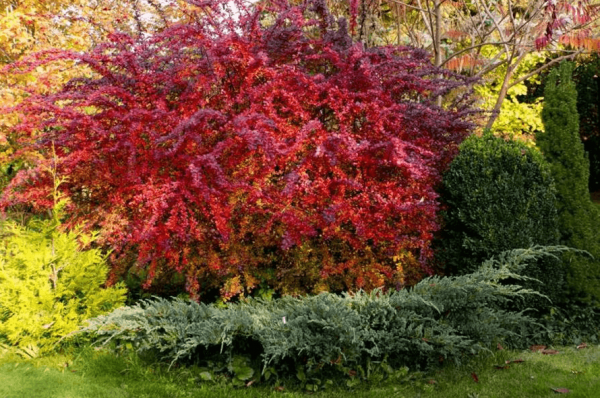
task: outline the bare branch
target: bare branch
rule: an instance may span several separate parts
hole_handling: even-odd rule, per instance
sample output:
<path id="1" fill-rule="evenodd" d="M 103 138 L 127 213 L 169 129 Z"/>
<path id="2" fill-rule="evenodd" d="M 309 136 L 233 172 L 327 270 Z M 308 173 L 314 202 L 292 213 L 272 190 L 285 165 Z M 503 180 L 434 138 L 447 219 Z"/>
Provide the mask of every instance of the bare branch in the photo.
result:
<path id="1" fill-rule="evenodd" d="M 419 11 L 428 11 L 424 9 L 423 8 L 410 5 L 402 1 L 398 0 L 386 0 L 387 2 L 391 2 L 396 4 L 405 6 L 405 7 Z"/>
<path id="2" fill-rule="evenodd" d="M 557 63 L 567 59 L 571 59 L 584 52 L 583 48 L 581 50 L 575 52 L 571 54 L 566 55 L 556 58 L 553 60 L 516 80 L 509 85 L 509 89 L 510 88 L 524 81 L 546 69 L 551 66 Z"/>
<path id="3" fill-rule="evenodd" d="M 445 65 L 447 62 L 456 57 L 464 53 L 474 49 L 486 46 L 492 46 L 509 45 L 513 42 L 508 41 L 506 42 L 492 42 L 482 43 L 465 48 L 455 53 L 450 56 L 443 62 L 441 66 Z"/>
<path id="4" fill-rule="evenodd" d="M 498 62 L 493 62 L 479 72 L 473 77 L 477 78 L 481 78 L 484 75 L 508 62 L 507 61 L 506 59 Z"/>
<path id="5" fill-rule="evenodd" d="M 481 4 L 486 14 L 492 21 L 500 37 L 502 42 L 507 42 L 507 40 L 503 32 L 498 23 L 491 13 L 484 0 L 482 0 L 476 1 Z M 508 46 L 505 46 L 506 53 L 508 54 L 509 50 Z"/>
<path id="6" fill-rule="evenodd" d="M 426 5 L 427 5 L 427 9 L 423 9 L 421 3 L 422 5 L 421 0 L 417 0 L 420 7 L 422 8 L 420 12 L 424 23 L 429 32 L 432 39 L 433 40 L 434 33 L 433 30 L 433 22 L 431 19 L 431 10 L 429 9 L 429 5 L 428 0 L 427 0 Z"/>

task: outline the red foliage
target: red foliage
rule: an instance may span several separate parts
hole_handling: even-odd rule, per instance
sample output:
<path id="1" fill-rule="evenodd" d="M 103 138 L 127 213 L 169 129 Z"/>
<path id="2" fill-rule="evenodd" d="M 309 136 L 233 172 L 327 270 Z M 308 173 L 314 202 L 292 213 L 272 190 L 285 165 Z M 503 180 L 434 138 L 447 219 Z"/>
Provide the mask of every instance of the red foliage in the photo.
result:
<path id="1" fill-rule="evenodd" d="M 541 50 L 549 45 L 558 38 L 564 44 L 572 44 L 590 49 L 586 46 L 592 42 L 586 41 L 577 44 L 577 39 L 572 41 L 569 38 L 563 39 L 561 32 L 567 25 L 572 24 L 579 28 L 577 37 L 588 37 L 590 33 L 588 29 L 581 29 L 598 17 L 598 6 L 593 4 L 588 0 L 581 0 L 577 2 L 569 1 L 554 0 L 546 2 L 544 9 L 544 14 L 542 20 L 535 29 L 540 36 L 536 38 L 535 43 L 536 50 Z M 571 38 L 576 37 L 572 34 L 566 35 Z"/>
<path id="2" fill-rule="evenodd" d="M 345 20 L 331 17 L 323 0 L 293 6 L 283 3 L 258 10 L 242 8 L 230 18 L 220 1 L 195 2 L 203 10 L 197 24 L 176 26 L 146 40 L 118 34 L 89 53 L 49 52 L 12 66 L 23 71 L 54 59 L 75 59 L 90 66 L 96 76 L 71 81 L 57 94 L 29 97 L 20 110 L 26 115 L 18 130 L 23 140 L 36 136 L 35 149 L 44 152 L 54 144 L 59 159 L 58 172 L 69 179 L 62 187 L 73 202 L 70 222 L 82 222 L 89 228 L 101 228 L 104 243 L 113 248 L 113 280 L 134 264 L 147 272 L 146 286 L 176 271 L 186 277 L 186 289 L 195 296 L 209 288 L 220 288 L 224 298 L 250 291 L 262 281 L 286 293 L 396 286 L 414 282 L 431 271 L 426 265 L 432 233 L 437 230 L 436 213 L 439 207 L 434 187 L 471 128 L 467 95 L 457 95 L 454 103 L 439 109 L 435 104 L 436 97 L 466 86 L 467 78 L 432 67 L 428 53 L 403 47 L 365 48 L 351 41 Z M 46 205 L 51 182 L 38 168 L 17 177 L 3 196 L 2 207 L 23 203 Z"/>

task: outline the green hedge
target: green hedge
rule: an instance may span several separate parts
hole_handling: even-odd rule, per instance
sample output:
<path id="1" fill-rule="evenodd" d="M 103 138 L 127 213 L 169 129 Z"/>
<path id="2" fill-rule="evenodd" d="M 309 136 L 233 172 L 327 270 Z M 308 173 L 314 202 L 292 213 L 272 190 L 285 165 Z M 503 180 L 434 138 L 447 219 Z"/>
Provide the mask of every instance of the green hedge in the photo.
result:
<path id="1" fill-rule="evenodd" d="M 447 274 L 461 275 L 474 272 L 484 260 L 507 250 L 529 247 L 533 245 L 554 245 L 559 243 L 558 221 L 554 183 L 548 167 L 538 151 L 516 141 L 506 141 L 487 132 L 481 137 L 473 135 L 463 142 L 459 153 L 444 176 L 440 199 L 447 209 L 442 213 L 443 224 L 439 238 L 435 242 L 436 258 Z M 523 271 L 525 275 L 539 280 L 543 283 L 529 282 L 526 286 L 540 291 L 551 298 L 552 302 L 560 301 L 564 286 L 565 273 L 560 262 L 553 258 L 545 258 L 539 262 L 531 264 Z M 531 298 L 518 306 L 522 308 L 531 307 L 544 308 L 551 304 L 546 300 Z"/>

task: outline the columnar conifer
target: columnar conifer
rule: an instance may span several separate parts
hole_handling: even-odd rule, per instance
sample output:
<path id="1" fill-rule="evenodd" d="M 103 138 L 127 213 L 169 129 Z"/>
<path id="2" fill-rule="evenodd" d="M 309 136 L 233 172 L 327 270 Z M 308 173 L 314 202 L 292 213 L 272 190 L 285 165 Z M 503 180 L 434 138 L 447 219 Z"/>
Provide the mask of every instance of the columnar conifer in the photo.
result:
<path id="1" fill-rule="evenodd" d="M 565 264 L 569 272 L 569 283 L 575 291 L 600 298 L 600 286 L 598 278 L 600 274 L 600 216 L 597 209 L 591 201 L 588 189 L 589 171 L 589 162 L 579 135 L 579 116 L 577 110 L 577 91 L 572 79 L 573 63 L 564 63 L 551 72 L 546 83 L 544 95 L 545 99 L 542 115 L 545 131 L 536 135 L 537 144 L 550 164 L 551 170 L 557 186 L 557 207 L 560 219 L 561 241 L 566 245 L 589 251 L 596 258 L 592 260 L 572 255 L 565 256 Z"/>

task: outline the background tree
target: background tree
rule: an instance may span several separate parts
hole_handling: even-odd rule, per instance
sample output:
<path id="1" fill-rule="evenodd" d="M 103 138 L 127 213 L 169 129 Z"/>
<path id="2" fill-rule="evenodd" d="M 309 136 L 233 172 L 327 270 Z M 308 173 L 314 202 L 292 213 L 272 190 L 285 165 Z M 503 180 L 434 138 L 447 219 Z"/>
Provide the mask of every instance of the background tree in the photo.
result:
<path id="1" fill-rule="evenodd" d="M 591 193 L 600 190 L 600 60 L 597 53 L 586 59 L 579 60 L 577 67 L 575 69 L 573 78 L 576 83 L 577 93 L 577 107 L 580 118 L 580 136 L 583 142 L 585 151 L 589 154 L 590 171 L 589 188 Z"/>
<path id="2" fill-rule="evenodd" d="M 593 37 L 591 28 L 595 25 L 598 15 L 595 5 L 588 1 L 502 0 L 416 0 L 360 1 L 350 1 L 350 14 L 354 9 L 358 13 L 356 37 L 369 45 L 402 44 L 426 49 L 432 53 L 434 64 L 482 78 L 483 84 L 489 87 L 485 94 L 494 94 L 493 103 L 484 96 L 485 106 L 492 112 L 484 124 L 488 128 L 493 128 L 497 117 L 503 111 L 523 111 L 522 118 L 526 118 L 539 109 L 539 105 L 531 107 L 524 105 L 516 107 L 514 94 L 511 103 L 502 109 L 505 98 L 520 87 L 524 81 L 564 59 L 572 58 L 585 51 L 596 51 L 600 46 L 600 41 Z M 543 55 L 532 64 L 530 56 L 533 52 Z M 497 127 L 501 127 L 507 123 L 501 121 Z M 522 63 L 530 63 L 525 69 Z"/>
<path id="3" fill-rule="evenodd" d="M 565 245 L 588 251 L 594 256 L 593 260 L 567 254 L 565 260 L 569 271 L 568 278 L 571 288 L 577 292 L 581 292 L 600 299 L 600 213 L 591 201 L 588 189 L 589 171 L 589 163 L 579 135 L 579 116 L 577 110 L 577 92 L 572 77 L 573 63 L 562 63 L 559 68 L 554 69 L 547 78 L 544 94 L 545 99 L 542 115 L 545 131 L 536 136 L 536 143 L 549 163 L 557 188 L 557 206 L 560 222 L 561 241 Z"/>

